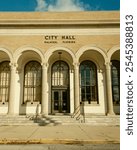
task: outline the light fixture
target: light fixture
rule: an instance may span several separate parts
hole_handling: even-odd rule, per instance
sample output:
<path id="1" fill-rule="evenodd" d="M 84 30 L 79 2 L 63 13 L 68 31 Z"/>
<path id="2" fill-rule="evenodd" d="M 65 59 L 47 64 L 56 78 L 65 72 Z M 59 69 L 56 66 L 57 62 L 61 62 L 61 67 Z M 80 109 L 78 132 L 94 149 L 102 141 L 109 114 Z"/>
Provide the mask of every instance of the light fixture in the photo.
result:
<path id="1" fill-rule="evenodd" d="M 62 52 L 58 52 L 59 56 L 59 71 L 61 68 L 61 56 Z"/>

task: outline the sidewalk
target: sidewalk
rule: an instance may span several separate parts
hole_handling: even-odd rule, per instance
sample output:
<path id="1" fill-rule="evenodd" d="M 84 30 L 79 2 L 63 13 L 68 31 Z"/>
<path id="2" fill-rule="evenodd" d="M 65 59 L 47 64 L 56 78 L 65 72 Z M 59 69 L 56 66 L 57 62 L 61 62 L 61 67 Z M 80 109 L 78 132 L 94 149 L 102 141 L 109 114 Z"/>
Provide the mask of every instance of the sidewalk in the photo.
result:
<path id="1" fill-rule="evenodd" d="M 100 126 L 82 125 L 60 125 L 56 126 L 0 126 L 0 144 L 91 144 L 114 143 L 120 143 L 120 127 L 116 126 Z"/>

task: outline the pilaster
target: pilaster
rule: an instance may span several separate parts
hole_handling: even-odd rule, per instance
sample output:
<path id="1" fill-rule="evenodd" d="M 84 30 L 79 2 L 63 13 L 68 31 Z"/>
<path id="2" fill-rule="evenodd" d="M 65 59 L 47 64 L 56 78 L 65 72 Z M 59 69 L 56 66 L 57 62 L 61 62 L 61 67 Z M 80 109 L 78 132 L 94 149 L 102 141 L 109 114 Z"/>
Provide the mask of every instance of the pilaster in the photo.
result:
<path id="1" fill-rule="evenodd" d="M 105 64 L 106 68 L 106 80 L 107 94 L 107 101 L 108 105 L 107 103 L 108 107 L 108 111 L 107 114 L 110 115 L 114 115 L 113 105 L 112 94 L 112 85 L 111 81 L 112 83 L 111 76 L 111 64 L 112 63 L 108 62 Z"/>
<path id="2" fill-rule="evenodd" d="M 9 115 L 14 115 L 15 113 L 15 100 L 16 86 L 16 74 L 17 64 L 15 63 L 10 63 L 11 69 L 10 84 L 10 90 L 9 97 L 8 112 Z"/>
<path id="3" fill-rule="evenodd" d="M 74 109 L 75 113 L 80 113 L 80 93 L 79 78 L 79 63 L 75 63 L 74 66 L 74 94 L 75 92 L 74 97 L 75 100 L 74 101 Z"/>
<path id="4" fill-rule="evenodd" d="M 44 63 L 42 65 L 42 99 L 41 110 L 41 114 L 46 115 L 48 115 L 48 88 L 47 85 L 48 87 L 47 80 L 47 72 L 48 64 Z"/>

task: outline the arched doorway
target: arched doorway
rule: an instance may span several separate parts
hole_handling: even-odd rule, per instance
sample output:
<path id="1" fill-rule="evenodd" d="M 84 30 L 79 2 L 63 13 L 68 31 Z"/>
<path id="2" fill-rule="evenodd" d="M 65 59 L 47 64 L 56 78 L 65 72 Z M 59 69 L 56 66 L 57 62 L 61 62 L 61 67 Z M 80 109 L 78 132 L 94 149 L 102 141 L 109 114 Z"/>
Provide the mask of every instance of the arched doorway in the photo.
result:
<path id="1" fill-rule="evenodd" d="M 91 47 L 87 46 L 82 48 L 76 53 L 76 55 L 80 63 L 79 72 L 79 77 L 80 97 L 80 101 L 84 103 L 84 113 L 88 115 L 91 114 L 91 115 L 94 114 L 100 115 L 101 113 L 102 115 L 106 114 L 106 108 L 107 106 L 106 101 L 106 97 L 105 78 L 104 65 L 107 59 L 106 53 L 102 49 L 95 47 Z"/>
<path id="2" fill-rule="evenodd" d="M 69 88 L 69 67 L 67 63 L 61 60 L 58 61 L 57 61 L 52 65 L 51 74 L 51 81 L 52 87 L 51 85 L 52 90 L 51 88 L 52 94 L 51 92 L 52 102 L 52 111 L 53 115 L 55 113 L 69 113 L 70 111 L 70 105 Z"/>

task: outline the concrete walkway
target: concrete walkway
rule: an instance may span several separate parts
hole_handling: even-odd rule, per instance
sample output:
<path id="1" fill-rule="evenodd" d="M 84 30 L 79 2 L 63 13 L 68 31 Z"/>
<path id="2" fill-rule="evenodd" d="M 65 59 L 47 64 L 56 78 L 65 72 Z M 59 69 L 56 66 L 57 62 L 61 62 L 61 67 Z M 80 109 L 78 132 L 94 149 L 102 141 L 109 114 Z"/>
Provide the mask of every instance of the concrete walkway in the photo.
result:
<path id="1" fill-rule="evenodd" d="M 117 126 L 101 126 L 81 125 L 59 125 L 57 126 L 0 126 L 0 144 L 68 144 L 77 144 L 81 143 L 85 144 L 89 144 L 96 143 L 94 144 L 100 143 L 98 144 L 105 143 L 119 143 L 120 141 L 120 128 Z"/>

